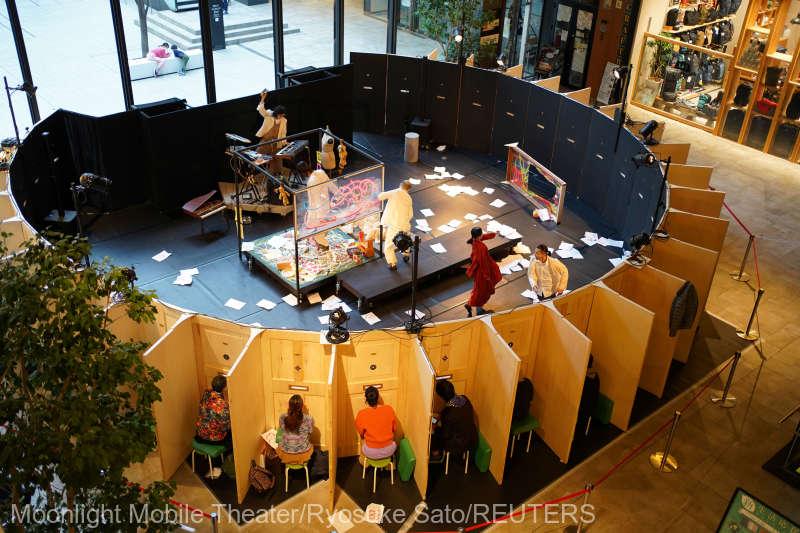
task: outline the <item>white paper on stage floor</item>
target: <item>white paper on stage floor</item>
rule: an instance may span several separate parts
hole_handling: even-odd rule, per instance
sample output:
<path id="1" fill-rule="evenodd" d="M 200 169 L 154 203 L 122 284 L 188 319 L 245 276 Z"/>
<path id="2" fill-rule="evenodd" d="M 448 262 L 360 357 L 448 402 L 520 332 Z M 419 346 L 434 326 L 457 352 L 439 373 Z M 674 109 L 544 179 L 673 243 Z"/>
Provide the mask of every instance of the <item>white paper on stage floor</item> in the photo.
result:
<path id="1" fill-rule="evenodd" d="M 459 227 L 462 223 L 462 221 L 457 219 L 451 219 L 453 220 L 449 221 L 447 225 L 452 227 L 455 228 Z"/>
<path id="2" fill-rule="evenodd" d="M 446 172 L 443 172 L 439 173 L 440 177 L 443 179 L 452 177 L 452 175 L 448 172 L 444 171 Z"/>
<path id="3" fill-rule="evenodd" d="M 455 197 L 462 192 L 458 190 L 448 190 L 446 194 L 450 197 Z"/>
<path id="4" fill-rule="evenodd" d="M 464 178 L 464 175 L 463 175 L 459 173 L 454 173 L 451 175 L 454 179 L 459 180 L 460 180 Z"/>
<path id="5" fill-rule="evenodd" d="M 489 221 L 486 227 L 489 232 L 500 232 L 503 226 L 502 224 L 495 220 L 490 220 L 492 221 Z"/>
<path id="6" fill-rule="evenodd" d="M 499 269 L 501 274 L 503 275 L 507 275 L 511 274 L 511 272 L 510 268 L 506 267 L 500 267 Z"/>
<path id="7" fill-rule="evenodd" d="M 298 300 L 294 294 L 287 294 L 286 296 L 282 297 L 282 300 L 291 306 L 295 306 L 298 304 Z"/>
<path id="8" fill-rule="evenodd" d="M 192 276 L 190 275 L 179 274 L 173 282 L 173 284 L 177 285 L 186 286 L 191 285 L 193 280 Z"/>
<path id="9" fill-rule="evenodd" d="M 591 240 L 586 237 L 582 237 L 580 240 L 586 244 L 588 246 L 594 246 L 599 241 L 595 240 Z"/>
<path id="10" fill-rule="evenodd" d="M 431 244 L 431 249 L 435 252 L 440 254 L 444 253 L 448 252 L 447 251 L 444 246 L 440 243 L 436 243 L 432 245 Z"/>
<path id="11" fill-rule="evenodd" d="M 266 299 L 261 299 L 256 305 L 268 311 L 269 311 L 275 308 L 277 304 L 276 303 Z"/>
<path id="12" fill-rule="evenodd" d="M 421 180 L 414 178 L 409 178 L 408 181 L 413 185 L 417 185 L 421 184 Z"/>
<path id="13" fill-rule="evenodd" d="M 507 204 L 506 203 L 506 202 L 498 198 L 497 198 L 489 204 L 493 207 L 498 208 L 500 208 Z"/>
<path id="14" fill-rule="evenodd" d="M 463 192 L 470 196 L 477 196 L 479 193 L 480 192 L 476 190 L 471 187 L 467 187 L 465 188 L 464 188 Z"/>
<path id="15" fill-rule="evenodd" d="M 530 289 L 527 289 L 520 294 L 524 297 L 529 298 L 535 301 L 538 301 L 538 297 L 535 292 Z"/>
<path id="16" fill-rule="evenodd" d="M 484 214 L 479 217 L 480 220 L 492 220 L 493 218 L 494 217 L 488 214 Z"/>
<path id="17" fill-rule="evenodd" d="M 315 292 L 316 293 L 310 293 L 307 298 L 309 303 L 311 304 L 315 304 L 319 303 L 323 300 L 322 299 L 319 293 Z"/>
<path id="18" fill-rule="evenodd" d="M 465 213 L 464 219 L 472 221 L 474 221 L 478 219 L 478 216 L 472 213 L 467 213 L 466 215 Z"/>
<path id="19" fill-rule="evenodd" d="M 237 310 L 241 310 L 246 304 L 243 302 L 233 298 L 229 298 L 224 305 L 227 307 Z"/>
<path id="20" fill-rule="evenodd" d="M 624 243 L 620 240 L 616 240 L 608 239 L 604 237 L 600 237 L 598 240 L 598 243 L 604 246 L 611 247 L 615 247 L 622 248 Z"/>
<path id="21" fill-rule="evenodd" d="M 446 145 L 440 145 L 435 149 L 439 152 L 444 152 L 446 149 Z"/>
<path id="22" fill-rule="evenodd" d="M 425 317 L 425 313 L 417 309 L 415 312 L 415 318 L 420 319 Z M 411 311 L 410 309 L 405 311 L 405 315 L 411 316 Z"/>
<path id="23" fill-rule="evenodd" d="M 199 270 L 197 267 L 193 267 L 195 268 L 183 269 L 180 270 L 180 274 L 183 276 L 192 276 L 197 275 L 199 274 Z"/>
<path id="24" fill-rule="evenodd" d="M 334 294 L 331 295 L 322 301 L 323 304 L 328 304 L 339 303 L 342 301 L 339 297 Z"/>
<path id="25" fill-rule="evenodd" d="M 440 175 L 438 174 L 425 174 L 425 178 L 429 180 L 438 180 L 442 179 Z"/>
<path id="26" fill-rule="evenodd" d="M 506 238 L 510 240 L 521 239 L 522 235 L 515 230 L 502 235 Z"/>
<path id="27" fill-rule="evenodd" d="M 381 524 L 385 508 L 384 505 L 376 503 L 370 503 L 366 508 L 364 518 L 366 522 L 371 523 L 377 524 Z"/>
<path id="28" fill-rule="evenodd" d="M 424 218 L 420 219 L 415 219 L 416 224 L 425 226 L 429 225 L 428 220 Z"/>
<path id="29" fill-rule="evenodd" d="M 442 232 L 445 233 L 449 233 L 455 230 L 454 229 L 454 228 L 448 225 L 440 225 L 437 229 Z"/>
<path id="30" fill-rule="evenodd" d="M 513 248 L 512 251 L 517 254 L 524 254 L 526 255 L 531 253 L 531 249 L 526 245 L 520 242 L 521 243 L 517 243 Z"/>
<path id="31" fill-rule="evenodd" d="M 530 261 L 527 259 L 523 258 L 518 261 L 520 265 L 521 266 L 526 269 L 528 269 L 530 266 Z"/>
<path id="32" fill-rule="evenodd" d="M 623 259 L 621 258 L 610 258 L 609 260 L 614 267 L 618 266 L 619 264 L 623 262 Z"/>
<path id="33" fill-rule="evenodd" d="M 517 254 L 511 254 L 502 259 L 498 265 L 508 267 L 517 263 L 522 257 Z"/>
<path id="34" fill-rule="evenodd" d="M 361 316 L 369 325 L 373 325 L 381 320 L 374 312 L 369 312 L 371 313 L 362 314 Z"/>
<path id="35" fill-rule="evenodd" d="M 522 268 L 517 262 L 509 266 L 509 270 L 512 272 L 517 272 L 522 270 Z"/>
<path id="36" fill-rule="evenodd" d="M 323 325 L 327 325 L 329 321 L 329 316 L 327 315 L 321 315 L 323 316 L 318 316 L 318 318 L 319 322 Z"/>
<path id="37" fill-rule="evenodd" d="M 549 212 L 547 208 L 543 208 L 536 210 L 536 212 L 540 221 L 547 221 L 551 219 Z"/>
<path id="38" fill-rule="evenodd" d="M 597 233 L 587 231 L 587 232 L 584 233 L 584 238 L 585 238 L 590 241 L 594 241 L 596 242 L 599 238 Z"/>
<path id="39" fill-rule="evenodd" d="M 427 233 L 433 230 L 428 226 L 423 226 L 418 225 L 417 224 L 416 229 L 419 230 L 420 232 Z"/>
<path id="40" fill-rule="evenodd" d="M 433 216 L 434 216 L 434 212 L 430 209 L 421 209 L 420 211 L 422 215 L 426 217 Z"/>
<path id="41" fill-rule="evenodd" d="M 351 312 L 352 310 L 348 304 L 340 300 L 336 302 L 332 302 L 323 301 L 321 306 L 321 310 L 326 311 L 333 311 L 341 307 L 344 312 L 347 313 Z"/>
<path id="42" fill-rule="evenodd" d="M 489 195 L 492 195 L 495 191 L 495 189 L 494 188 L 486 187 L 483 190 L 483 192 Z"/>
<path id="43" fill-rule="evenodd" d="M 571 249 L 559 249 L 555 252 L 559 257 L 564 258 L 571 258 L 572 256 Z"/>
<path id="44" fill-rule="evenodd" d="M 439 174 L 442 173 L 446 172 L 446 167 L 434 167 L 434 172 Z"/>
<path id="45" fill-rule="evenodd" d="M 582 259 L 584 258 L 580 251 L 574 248 L 573 248 L 569 250 L 571 255 L 570 256 L 571 258 L 576 259 Z"/>
<path id="46" fill-rule="evenodd" d="M 559 245 L 558 249 L 561 250 L 570 250 L 574 248 L 573 244 L 562 241 Z"/>
<path id="47" fill-rule="evenodd" d="M 251 241 L 243 241 L 241 247 L 242 251 L 245 252 L 249 251 L 253 251 L 255 247 L 255 243 Z"/>
<path id="48" fill-rule="evenodd" d="M 157 262 L 161 262 L 168 258 L 168 257 L 172 255 L 171 253 L 166 251 L 167 250 L 163 250 L 151 258 Z"/>

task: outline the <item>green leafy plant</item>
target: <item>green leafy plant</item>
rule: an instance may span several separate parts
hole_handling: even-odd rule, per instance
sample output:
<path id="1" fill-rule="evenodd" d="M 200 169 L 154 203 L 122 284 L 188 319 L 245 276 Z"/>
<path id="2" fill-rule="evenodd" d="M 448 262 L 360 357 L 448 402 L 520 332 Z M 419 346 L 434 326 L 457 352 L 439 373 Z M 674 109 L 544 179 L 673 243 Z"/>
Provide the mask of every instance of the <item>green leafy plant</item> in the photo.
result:
<path id="1" fill-rule="evenodd" d="M 673 54 L 673 45 L 667 42 L 653 39 L 647 42 L 647 46 L 653 50 L 650 62 L 650 76 L 653 78 L 663 79 L 667 66 L 668 66 Z"/>
<path id="2" fill-rule="evenodd" d="M 480 0 L 418 0 L 415 13 L 418 17 L 420 29 L 428 36 L 439 43 L 447 61 L 458 61 L 459 50 L 464 58 L 479 51 L 480 39 L 480 30 L 483 20 Z M 455 39 L 456 34 L 461 34 L 463 39 L 459 46 Z"/>
<path id="3" fill-rule="evenodd" d="M 0 287 L 0 491 L 8 496 L 0 499 L 0 521 L 8 531 L 138 531 L 164 531 L 174 529 L 170 523 L 149 523 L 147 509 L 165 510 L 173 487 L 159 481 L 143 489 L 128 482 L 123 473 L 127 466 L 142 461 L 155 447 L 155 423 L 151 406 L 161 398 L 156 384 L 162 375 L 140 359 L 146 343 L 121 341 L 108 329 L 109 319 L 106 310 L 115 299 L 124 299 L 127 315 L 137 322 L 154 320 L 155 314 L 151 293 L 138 291 L 129 280 L 129 273 L 104 261 L 84 268 L 81 259 L 89 254 L 90 246 L 85 240 L 48 234 L 49 244 L 41 240 L 26 242 L 26 250 L 9 258 L 5 242 L 9 234 L 1 234 L 0 243 Z M 112 524 L 93 525 L 91 512 L 121 507 Z M 25 508 L 39 509 L 48 520 L 23 522 Z M 60 516 L 58 525 L 49 521 Z"/>

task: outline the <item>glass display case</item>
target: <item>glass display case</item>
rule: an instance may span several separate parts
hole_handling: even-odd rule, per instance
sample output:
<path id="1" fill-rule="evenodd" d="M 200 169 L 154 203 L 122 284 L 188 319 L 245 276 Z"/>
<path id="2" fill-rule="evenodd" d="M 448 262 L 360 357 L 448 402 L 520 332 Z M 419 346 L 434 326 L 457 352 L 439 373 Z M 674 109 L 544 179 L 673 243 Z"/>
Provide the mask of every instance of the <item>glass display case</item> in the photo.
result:
<path id="1" fill-rule="evenodd" d="M 383 191 L 384 168 L 381 162 L 326 130 L 314 130 L 282 139 L 236 150 L 234 154 L 243 164 L 245 171 L 258 173 L 268 183 L 267 188 L 280 188 L 293 206 L 293 226 L 251 239 L 245 238 L 242 224 L 237 225 L 241 252 L 247 256 L 249 265 L 257 264 L 298 297 L 313 290 L 333 276 L 379 257 L 381 202 L 377 196 Z M 244 190 L 239 184 L 237 171 L 236 192 Z"/>

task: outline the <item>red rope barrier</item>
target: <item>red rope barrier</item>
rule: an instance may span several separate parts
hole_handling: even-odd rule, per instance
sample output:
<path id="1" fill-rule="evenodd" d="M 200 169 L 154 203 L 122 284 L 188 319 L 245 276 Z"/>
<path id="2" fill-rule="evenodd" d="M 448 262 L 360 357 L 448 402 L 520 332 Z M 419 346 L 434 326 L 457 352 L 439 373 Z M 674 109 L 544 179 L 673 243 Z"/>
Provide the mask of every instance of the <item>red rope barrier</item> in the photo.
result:
<path id="1" fill-rule="evenodd" d="M 749 229 L 739 218 L 728 205 L 727 203 L 723 201 L 723 205 L 729 213 L 734 219 L 744 230 L 748 235 L 754 235 Z"/>
<path id="2" fill-rule="evenodd" d="M 744 230 L 750 237 L 756 237 L 749 229 L 733 211 L 728 205 L 727 203 L 723 201 L 723 205 L 728 212 L 734 219 Z M 761 284 L 757 253 L 756 246 L 756 240 L 757 239 L 753 238 L 752 248 L 753 248 L 754 266 L 758 287 L 756 288 L 761 288 Z M 715 190 L 712 187 L 711 190 Z"/>

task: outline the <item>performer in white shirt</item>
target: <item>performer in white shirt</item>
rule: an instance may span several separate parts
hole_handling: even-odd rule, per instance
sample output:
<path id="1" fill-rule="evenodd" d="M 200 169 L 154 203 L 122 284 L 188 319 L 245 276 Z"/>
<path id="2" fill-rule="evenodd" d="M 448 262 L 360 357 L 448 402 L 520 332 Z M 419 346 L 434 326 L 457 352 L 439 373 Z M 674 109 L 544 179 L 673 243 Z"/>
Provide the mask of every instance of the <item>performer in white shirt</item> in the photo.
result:
<path id="1" fill-rule="evenodd" d="M 567 287 L 569 274 L 566 266 L 559 260 L 554 257 L 551 257 L 547 245 L 541 244 L 536 247 L 533 259 L 530 263 L 528 272 L 528 276 L 533 292 L 538 295 L 540 300 L 548 299 L 561 294 Z"/>
<path id="2" fill-rule="evenodd" d="M 272 109 L 266 109 L 265 102 L 268 94 L 265 89 L 260 95 L 260 101 L 257 107 L 257 111 L 263 118 L 263 122 L 256 134 L 262 143 L 278 139 L 284 139 L 287 134 L 287 121 L 285 108 L 281 104 Z M 273 154 L 288 143 L 284 140 L 266 146 L 258 152 L 269 154 Z"/>
<path id="3" fill-rule="evenodd" d="M 321 169 L 317 169 L 311 172 L 307 164 L 301 161 L 297 166 L 299 171 L 307 180 L 306 186 L 307 202 L 307 209 L 305 223 L 307 228 L 312 229 L 323 226 L 335 219 L 330 215 L 331 207 L 331 197 L 336 194 L 338 188 L 333 180 L 331 180 L 325 171 Z"/>
<path id="4" fill-rule="evenodd" d="M 393 242 L 394 237 L 400 232 L 411 232 L 411 220 L 413 216 L 413 209 L 411 196 L 408 191 L 412 188 L 410 182 L 405 181 L 396 189 L 379 193 L 378 198 L 386 203 L 381 219 L 384 243 L 383 252 L 390 269 L 397 270 L 396 248 Z M 405 262 L 409 261 L 409 252 L 407 251 L 402 254 Z"/>

